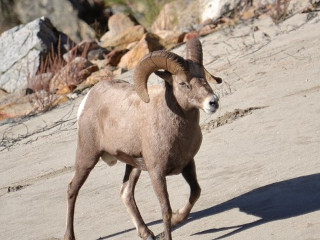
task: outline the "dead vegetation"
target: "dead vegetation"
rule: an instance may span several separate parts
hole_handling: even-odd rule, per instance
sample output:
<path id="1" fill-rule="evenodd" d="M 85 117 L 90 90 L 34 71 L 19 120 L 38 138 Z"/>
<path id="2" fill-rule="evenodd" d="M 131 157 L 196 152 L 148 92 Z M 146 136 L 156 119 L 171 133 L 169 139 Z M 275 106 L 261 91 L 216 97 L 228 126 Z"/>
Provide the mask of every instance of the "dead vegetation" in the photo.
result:
<path id="1" fill-rule="evenodd" d="M 21 190 L 26 187 L 29 186 L 28 183 L 27 185 L 23 185 L 9 186 L 7 189 L 7 191 L 8 193 L 17 191 Z"/>
<path id="2" fill-rule="evenodd" d="M 290 2 L 290 0 L 276 0 L 271 11 L 271 13 L 270 15 L 274 22 L 277 23 L 278 23 L 284 20 L 288 15 L 288 9 Z"/>
<path id="3" fill-rule="evenodd" d="M 17 120 L 6 127 L 3 132 L 0 132 L 1 137 L 0 142 L 0 152 L 7 150 L 9 151 L 12 147 L 23 144 L 31 144 L 39 139 L 47 137 L 63 131 L 68 131 L 76 129 L 75 125 L 77 121 L 76 118 L 70 118 L 74 108 L 70 108 L 72 109 L 66 114 L 58 120 L 50 124 L 45 123 L 45 126 L 31 131 L 25 122 L 32 116 L 28 116 Z M 26 127 L 24 133 L 14 134 L 16 127 L 20 127 L 22 126 Z"/>
<path id="4" fill-rule="evenodd" d="M 64 85 L 68 88 L 74 89 L 81 76 L 85 63 L 85 61 L 81 61 L 81 59 L 85 59 L 87 55 L 89 47 L 89 44 L 84 44 L 82 49 L 75 46 L 68 52 L 67 62 L 63 59 L 61 51 L 61 40 L 59 37 L 57 51 L 52 44 L 49 54 L 41 58 L 38 70 L 35 75 L 31 76 L 29 75 L 27 80 L 29 89 L 31 93 L 29 98 L 35 109 L 33 113 L 38 112 L 45 112 L 51 109 L 63 101 L 67 100 L 60 95 L 55 91 L 53 91 L 52 86 Z M 80 61 L 78 60 L 75 64 L 71 64 L 77 59 L 75 58 L 80 57 Z"/>

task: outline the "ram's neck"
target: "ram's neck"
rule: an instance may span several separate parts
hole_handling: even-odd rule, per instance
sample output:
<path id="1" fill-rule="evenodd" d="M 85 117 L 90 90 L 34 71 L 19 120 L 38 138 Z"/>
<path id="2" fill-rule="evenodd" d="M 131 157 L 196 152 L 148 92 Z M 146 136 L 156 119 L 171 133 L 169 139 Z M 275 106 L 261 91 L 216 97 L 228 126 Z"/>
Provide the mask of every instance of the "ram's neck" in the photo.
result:
<path id="1" fill-rule="evenodd" d="M 169 84 L 166 83 L 163 96 L 163 104 L 166 105 L 169 110 L 170 111 L 183 121 L 191 121 L 197 124 L 199 123 L 199 118 L 200 116 L 199 109 L 195 108 L 187 109 L 183 108 L 178 102 L 176 98 L 173 93 L 172 88 Z"/>

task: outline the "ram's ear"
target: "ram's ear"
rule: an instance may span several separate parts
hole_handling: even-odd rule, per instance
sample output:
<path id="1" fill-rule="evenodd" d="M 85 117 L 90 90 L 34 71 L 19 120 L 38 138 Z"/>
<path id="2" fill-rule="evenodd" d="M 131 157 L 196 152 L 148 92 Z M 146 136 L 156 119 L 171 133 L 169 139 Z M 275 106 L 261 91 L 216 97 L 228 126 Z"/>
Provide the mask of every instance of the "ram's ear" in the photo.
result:
<path id="1" fill-rule="evenodd" d="M 172 79 L 172 74 L 170 72 L 166 71 L 155 71 L 154 73 L 159 77 L 161 78 L 171 85 L 172 85 L 173 77 Z"/>
<path id="2" fill-rule="evenodd" d="M 222 83 L 222 79 L 219 77 L 217 77 L 211 74 L 204 68 L 205 76 L 206 80 L 214 84 L 218 84 Z"/>

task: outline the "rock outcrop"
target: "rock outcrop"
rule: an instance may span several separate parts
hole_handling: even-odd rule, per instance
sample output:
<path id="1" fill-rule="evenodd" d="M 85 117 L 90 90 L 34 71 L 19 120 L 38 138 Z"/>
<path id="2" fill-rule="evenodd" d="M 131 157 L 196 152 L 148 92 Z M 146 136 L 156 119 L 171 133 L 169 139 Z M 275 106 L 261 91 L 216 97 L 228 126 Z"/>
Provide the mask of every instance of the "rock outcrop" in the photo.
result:
<path id="1" fill-rule="evenodd" d="M 144 27 L 139 24 L 131 15 L 127 15 L 123 13 L 117 13 L 109 18 L 108 25 L 109 31 L 104 34 L 101 38 L 101 46 L 108 49 L 112 49 L 116 48 L 118 50 L 122 50 L 128 48 L 128 45 L 132 43 L 140 40 L 143 36 L 145 32 Z"/>
<path id="2" fill-rule="evenodd" d="M 108 23 L 108 27 L 109 31 L 104 34 L 101 38 L 101 42 L 107 41 L 109 39 L 114 38 L 119 34 L 132 27 L 139 24 L 137 22 L 131 15 L 127 15 L 123 13 L 117 13 L 115 14 L 109 18 Z"/>
<path id="3" fill-rule="evenodd" d="M 77 85 L 83 81 L 89 76 L 91 75 L 91 73 L 99 70 L 97 66 L 92 64 L 91 62 L 87 61 L 87 59 L 82 57 L 76 57 L 59 71 L 54 76 L 50 81 L 49 90 L 52 93 L 63 94 L 68 93 L 72 91 L 76 88 Z"/>
<path id="4" fill-rule="evenodd" d="M 13 28 L 1 34 L 0 39 L 0 88 L 4 89 L 8 92 L 13 92 L 27 87 L 28 79 L 36 74 L 39 69 L 41 59 L 45 59 L 48 54 L 53 52 L 53 54 L 62 53 L 66 52 L 66 48 L 74 43 L 68 38 L 68 36 L 59 31 L 54 27 L 49 19 L 42 17 L 31 22 L 26 25 L 21 25 Z"/>
<path id="5" fill-rule="evenodd" d="M 63 32 L 69 36 L 73 41 L 78 42 L 82 40 L 87 40 L 95 38 L 95 33 L 93 29 L 85 22 L 78 17 L 78 12 L 72 5 L 70 1 L 62 0 L 47 1 L 39 0 L 15 0 L 15 6 L 14 8 L 15 12 L 22 23 L 25 24 L 37 18 L 44 16 L 50 19 L 53 24 L 58 30 Z"/>
<path id="6" fill-rule="evenodd" d="M 144 56 L 150 52 L 158 50 L 163 49 L 163 47 L 160 42 L 160 38 L 156 35 L 151 33 L 146 33 L 136 46 L 133 48 L 121 58 L 119 65 L 120 68 L 125 68 L 123 69 L 129 70 L 133 69 Z"/>

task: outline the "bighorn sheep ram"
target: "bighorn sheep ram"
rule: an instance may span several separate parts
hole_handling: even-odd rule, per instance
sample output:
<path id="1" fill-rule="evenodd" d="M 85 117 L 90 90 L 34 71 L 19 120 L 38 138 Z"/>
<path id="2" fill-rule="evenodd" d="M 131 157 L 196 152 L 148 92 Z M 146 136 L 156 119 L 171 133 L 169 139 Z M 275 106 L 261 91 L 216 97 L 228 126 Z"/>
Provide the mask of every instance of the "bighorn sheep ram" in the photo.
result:
<path id="1" fill-rule="evenodd" d="M 100 157 L 111 166 L 118 160 L 126 164 L 126 168 L 120 195 L 141 238 L 150 240 L 156 238 L 144 222 L 137 207 L 134 197 L 134 190 L 142 170 L 148 171 L 153 187 L 161 206 L 164 229 L 164 239 L 171 240 L 171 227 L 186 220 L 193 206 L 199 197 L 201 190 L 197 181 L 194 157 L 201 145 L 202 135 L 199 123 L 199 108 L 208 113 L 214 113 L 218 107 L 218 99 L 206 80 L 216 83 L 221 83 L 221 79 L 213 76 L 204 68 L 201 42 L 197 38 L 187 41 L 186 48 L 186 59 L 167 51 L 155 51 L 145 56 L 135 69 L 133 85 L 121 80 L 105 81 L 100 82 L 90 90 L 80 105 L 78 113 L 78 144 L 76 152 L 75 173 L 67 192 L 68 207 L 65 240 L 75 240 L 73 224 L 76 198 L 81 187 L 96 164 Z M 170 205 L 166 182 L 166 176 L 181 173 L 189 185 L 191 190 L 189 199 L 184 207 L 173 213 Z M 154 72 L 165 81 L 164 86 L 155 86 L 147 87 L 148 78 Z M 162 69 L 166 71 L 157 71 Z"/>

